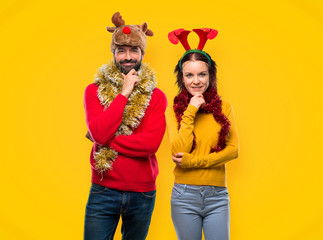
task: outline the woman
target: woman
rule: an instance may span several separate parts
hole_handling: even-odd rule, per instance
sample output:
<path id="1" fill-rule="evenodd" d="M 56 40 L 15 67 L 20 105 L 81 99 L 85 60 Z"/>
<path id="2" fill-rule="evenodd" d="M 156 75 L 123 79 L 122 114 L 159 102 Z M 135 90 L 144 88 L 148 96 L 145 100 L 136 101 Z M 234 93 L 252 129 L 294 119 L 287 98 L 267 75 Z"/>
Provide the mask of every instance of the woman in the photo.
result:
<path id="1" fill-rule="evenodd" d="M 202 228 L 206 240 L 229 240 L 229 198 L 226 183 L 226 162 L 238 157 L 238 138 L 235 126 L 232 108 L 230 103 L 218 97 L 216 85 L 216 75 L 217 71 L 215 63 L 208 54 L 200 49 L 192 50 L 185 48 L 187 50 L 176 66 L 175 72 L 180 93 L 175 97 L 173 106 L 169 106 L 166 111 L 166 120 L 173 161 L 176 165 L 174 171 L 175 179 L 171 199 L 171 215 L 178 239 L 183 240 L 197 240 L 202 239 Z M 179 33 L 176 37 L 180 37 Z"/>

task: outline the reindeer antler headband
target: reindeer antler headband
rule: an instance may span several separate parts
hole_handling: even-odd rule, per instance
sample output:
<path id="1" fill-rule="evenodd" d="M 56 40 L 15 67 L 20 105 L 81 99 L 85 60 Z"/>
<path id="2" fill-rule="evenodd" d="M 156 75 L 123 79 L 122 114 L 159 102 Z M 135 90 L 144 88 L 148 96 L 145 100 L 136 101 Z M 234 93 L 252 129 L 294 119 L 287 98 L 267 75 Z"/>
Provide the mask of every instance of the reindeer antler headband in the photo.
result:
<path id="1" fill-rule="evenodd" d="M 168 35 L 168 40 L 169 38 L 170 42 L 176 45 L 180 41 L 182 45 L 186 51 L 182 57 L 179 62 L 179 67 L 181 71 L 182 60 L 186 55 L 193 52 L 197 52 L 202 54 L 207 57 L 208 61 L 209 59 L 209 63 L 211 66 L 211 60 L 209 56 L 206 52 L 202 51 L 208 39 L 213 39 L 217 36 L 218 32 L 218 31 L 214 29 L 208 28 L 193 29 L 194 32 L 198 34 L 200 40 L 197 49 L 193 49 L 189 46 L 188 41 L 187 39 L 188 35 L 191 31 L 182 28 L 170 32 Z"/>

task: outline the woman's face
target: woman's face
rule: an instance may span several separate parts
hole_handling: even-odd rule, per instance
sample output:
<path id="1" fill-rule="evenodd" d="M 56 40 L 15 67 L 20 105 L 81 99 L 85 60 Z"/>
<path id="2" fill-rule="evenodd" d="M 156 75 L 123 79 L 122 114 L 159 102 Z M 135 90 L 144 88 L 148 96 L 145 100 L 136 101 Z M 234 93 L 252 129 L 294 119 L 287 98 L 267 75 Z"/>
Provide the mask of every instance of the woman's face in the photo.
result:
<path id="1" fill-rule="evenodd" d="M 191 60 L 184 62 L 182 66 L 183 72 L 183 81 L 184 85 L 188 92 L 194 96 L 194 95 L 199 94 L 203 94 L 207 89 L 209 85 L 209 74 L 208 67 L 206 63 L 202 61 L 198 61 Z"/>

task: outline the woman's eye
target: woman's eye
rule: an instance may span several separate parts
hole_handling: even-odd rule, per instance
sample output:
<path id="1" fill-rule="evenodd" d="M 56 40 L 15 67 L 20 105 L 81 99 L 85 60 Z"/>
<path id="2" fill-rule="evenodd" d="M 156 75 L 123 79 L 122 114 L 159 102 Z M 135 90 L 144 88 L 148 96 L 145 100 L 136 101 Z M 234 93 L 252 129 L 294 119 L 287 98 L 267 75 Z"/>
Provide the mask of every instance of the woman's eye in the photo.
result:
<path id="1" fill-rule="evenodd" d="M 204 77 L 206 76 L 206 73 L 200 73 L 199 76 Z"/>
<path id="2" fill-rule="evenodd" d="M 186 74 L 186 77 L 189 78 L 193 76 L 193 74 Z"/>

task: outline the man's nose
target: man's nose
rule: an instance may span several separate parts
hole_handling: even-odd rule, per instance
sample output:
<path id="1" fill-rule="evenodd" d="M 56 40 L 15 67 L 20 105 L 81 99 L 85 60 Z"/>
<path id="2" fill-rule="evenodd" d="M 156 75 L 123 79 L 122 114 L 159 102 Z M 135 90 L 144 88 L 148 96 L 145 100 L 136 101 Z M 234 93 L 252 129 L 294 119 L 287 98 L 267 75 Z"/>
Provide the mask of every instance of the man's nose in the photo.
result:
<path id="1" fill-rule="evenodd" d="M 130 51 L 126 51 L 125 54 L 125 58 L 126 60 L 130 60 L 131 58 L 131 56 Z"/>

